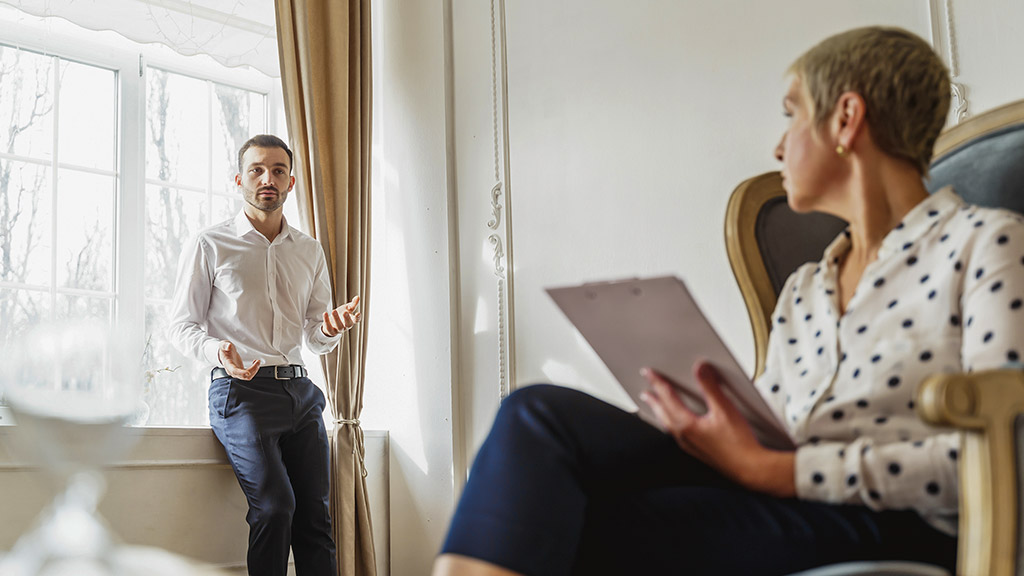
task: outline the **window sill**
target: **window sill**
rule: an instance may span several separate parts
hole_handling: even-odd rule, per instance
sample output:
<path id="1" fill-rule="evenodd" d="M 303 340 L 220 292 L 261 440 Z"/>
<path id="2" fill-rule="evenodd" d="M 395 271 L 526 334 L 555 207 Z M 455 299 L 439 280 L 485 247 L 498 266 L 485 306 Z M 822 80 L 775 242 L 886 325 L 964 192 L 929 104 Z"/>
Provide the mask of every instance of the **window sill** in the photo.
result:
<path id="1" fill-rule="evenodd" d="M 133 437 L 131 448 L 125 456 L 109 464 L 106 468 L 147 468 L 229 466 L 222 447 L 209 426 L 148 426 L 127 428 L 127 433 Z M 35 467 L 28 460 L 16 456 L 6 448 L 13 440 L 13 422 L 7 407 L 0 406 L 0 469 L 14 469 Z M 388 430 L 366 430 L 363 435 L 367 439 L 382 439 L 386 442 Z"/>

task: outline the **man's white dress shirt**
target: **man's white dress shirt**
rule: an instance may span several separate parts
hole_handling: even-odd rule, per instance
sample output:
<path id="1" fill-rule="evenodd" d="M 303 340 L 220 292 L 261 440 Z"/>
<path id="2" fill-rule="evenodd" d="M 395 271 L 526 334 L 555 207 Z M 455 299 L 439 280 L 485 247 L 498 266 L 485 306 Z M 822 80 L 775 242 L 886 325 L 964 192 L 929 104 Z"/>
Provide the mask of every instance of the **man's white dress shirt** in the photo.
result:
<path id="1" fill-rule="evenodd" d="M 914 411 L 914 391 L 927 376 L 937 373 L 993 369 L 1019 360 L 1024 351 L 1024 226 L 1016 213 L 967 205 L 947 187 L 921 202 L 884 239 L 876 260 L 868 265 L 844 314 L 839 314 L 837 283 L 840 258 L 851 248 L 846 231 L 828 246 L 821 261 L 802 266 L 786 281 L 774 313 L 765 371 L 756 386 L 786 425 L 798 445 L 795 474 L 799 498 L 838 503 L 862 503 L 874 509 L 915 509 L 936 528 L 955 533 L 958 498 L 958 433 L 925 425 Z"/>
<path id="2" fill-rule="evenodd" d="M 272 242 L 256 230 L 242 211 L 235 218 L 203 230 L 181 256 L 172 306 L 169 333 L 172 343 L 180 350 L 214 366 L 219 366 L 218 352 L 221 340 L 230 340 L 246 365 L 259 358 L 262 366 L 302 363 L 301 344 L 303 339 L 311 351 L 317 354 L 329 353 L 337 344 L 342 336 L 328 337 L 321 331 L 323 313 L 332 310 L 331 293 L 323 250 L 316 240 L 282 222 L 282 229 Z"/>

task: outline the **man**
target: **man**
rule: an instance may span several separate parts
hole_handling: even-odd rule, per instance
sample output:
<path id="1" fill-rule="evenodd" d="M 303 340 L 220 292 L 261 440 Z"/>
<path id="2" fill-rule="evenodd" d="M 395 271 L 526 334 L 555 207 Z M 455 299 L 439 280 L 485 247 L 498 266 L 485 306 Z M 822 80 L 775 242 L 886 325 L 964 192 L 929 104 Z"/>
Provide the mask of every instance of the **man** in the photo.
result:
<path id="1" fill-rule="evenodd" d="M 181 255 L 169 334 L 178 350 L 213 365 L 209 395 L 210 424 L 225 450 L 248 502 L 249 546 L 247 561 L 250 576 L 285 576 L 290 546 L 298 575 L 335 575 L 336 562 L 329 510 L 329 447 L 322 416 L 324 395 L 306 376 L 301 357 L 301 340 L 317 355 L 334 350 L 343 333 L 359 321 L 358 297 L 333 311 L 325 257 L 318 241 L 289 226 L 281 210 L 296 180 L 291 174 L 292 154 L 285 142 L 272 135 L 259 135 L 244 143 L 238 154 L 239 171 L 234 180 L 244 199 L 243 209 L 235 218 L 204 230 Z"/>

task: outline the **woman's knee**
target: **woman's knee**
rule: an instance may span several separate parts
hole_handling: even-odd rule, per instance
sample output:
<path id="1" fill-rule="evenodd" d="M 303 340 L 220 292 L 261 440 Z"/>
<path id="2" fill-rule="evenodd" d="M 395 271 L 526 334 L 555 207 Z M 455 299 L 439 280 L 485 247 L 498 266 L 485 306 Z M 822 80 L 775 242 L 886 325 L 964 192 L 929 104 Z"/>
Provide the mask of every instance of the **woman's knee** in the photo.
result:
<path id="1" fill-rule="evenodd" d="M 541 437 L 548 438 L 570 435 L 576 421 L 585 417 L 589 403 L 600 401 L 585 393 L 568 387 L 546 384 L 534 384 L 519 389 L 511 394 L 502 402 L 492 428 L 491 436 L 506 442 L 516 438 L 520 439 Z"/>
<path id="2" fill-rule="evenodd" d="M 509 395 L 500 405 L 497 420 L 505 418 L 521 419 L 526 418 L 531 419 L 539 415 L 559 415 L 567 412 L 571 413 L 583 403 L 592 397 L 578 390 L 562 386 L 541 383 L 530 385 L 518 389 Z"/>

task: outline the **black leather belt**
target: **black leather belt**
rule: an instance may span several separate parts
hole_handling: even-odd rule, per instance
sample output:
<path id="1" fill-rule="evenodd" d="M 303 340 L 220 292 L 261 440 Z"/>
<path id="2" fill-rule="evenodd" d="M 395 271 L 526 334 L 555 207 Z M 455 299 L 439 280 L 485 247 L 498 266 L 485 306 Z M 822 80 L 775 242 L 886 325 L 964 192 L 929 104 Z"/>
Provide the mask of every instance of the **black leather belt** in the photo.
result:
<path id="1" fill-rule="evenodd" d="M 254 377 L 263 378 L 270 378 L 278 380 L 286 380 L 305 377 L 307 373 L 306 369 L 301 365 L 276 365 L 260 367 Z M 211 373 L 211 379 L 215 380 L 221 378 L 230 377 L 225 369 L 221 367 L 214 367 Z"/>

